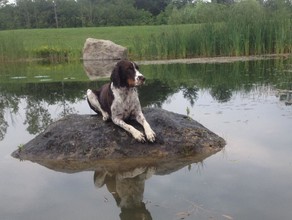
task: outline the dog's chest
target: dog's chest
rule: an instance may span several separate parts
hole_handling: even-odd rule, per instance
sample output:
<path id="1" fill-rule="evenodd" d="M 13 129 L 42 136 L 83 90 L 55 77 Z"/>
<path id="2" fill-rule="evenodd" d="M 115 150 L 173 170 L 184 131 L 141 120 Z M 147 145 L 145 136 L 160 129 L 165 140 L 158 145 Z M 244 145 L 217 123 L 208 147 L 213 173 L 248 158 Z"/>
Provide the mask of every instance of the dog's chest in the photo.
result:
<path id="1" fill-rule="evenodd" d="M 136 88 L 127 89 L 125 88 L 120 88 L 118 89 L 116 88 L 111 91 L 113 91 L 114 99 L 112 105 L 112 114 L 115 115 L 123 115 L 123 118 L 126 118 L 132 115 L 135 111 L 139 109 L 139 106 L 138 93 L 136 89 Z"/>

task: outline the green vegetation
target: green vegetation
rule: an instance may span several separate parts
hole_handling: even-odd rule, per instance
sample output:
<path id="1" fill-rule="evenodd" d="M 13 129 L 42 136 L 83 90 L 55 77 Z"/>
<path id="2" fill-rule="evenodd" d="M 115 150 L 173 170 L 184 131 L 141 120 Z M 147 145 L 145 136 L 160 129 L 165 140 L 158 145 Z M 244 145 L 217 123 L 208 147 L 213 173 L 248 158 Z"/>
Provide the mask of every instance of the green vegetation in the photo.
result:
<path id="1" fill-rule="evenodd" d="M 124 5 L 116 4 L 116 0 L 106 1 L 92 1 L 92 6 L 86 5 L 89 1 L 85 0 L 74 1 L 68 0 L 66 1 L 53 1 L 58 5 L 68 9 L 66 4 L 81 4 L 88 13 L 81 14 L 85 17 L 79 17 L 82 21 L 80 25 L 73 25 L 69 24 L 64 12 L 59 7 L 59 11 L 51 11 L 51 16 L 55 19 L 33 19 L 36 14 L 26 18 L 22 12 L 22 20 L 31 23 L 21 24 L 16 22 L 19 26 L 13 28 L 24 28 L 53 27 L 57 21 L 58 27 L 83 27 L 85 28 L 31 29 L 6 30 L 0 31 L 0 63 L 9 60 L 44 58 L 54 62 L 70 61 L 80 59 L 84 42 L 89 37 L 111 40 L 128 48 L 130 59 L 166 59 L 216 56 L 246 56 L 250 55 L 291 53 L 292 47 L 292 1 L 278 0 L 271 0 L 261 1 L 257 0 L 225 1 L 214 1 L 210 3 L 201 1 L 171 1 L 167 0 L 161 1 L 123 0 Z M 36 7 L 35 3 L 53 3 L 48 0 L 19 0 L 16 5 L 0 5 L 0 29 L 9 29 L 3 25 L 9 23 L 6 17 L 2 19 L 8 9 L 14 10 L 18 9 L 24 10 L 24 3 L 33 5 L 36 11 L 42 11 L 41 7 Z M 126 22 L 130 19 L 120 16 L 117 20 L 111 17 L 114 13 L 104 14 L 106 6 L 118 12 L 118 9 L 123 9 L 122 14 L 130 13 L 133 18 L 133 23 Z M 99 27 L 105 25 L 132 25 L 135 24 L 145 24 L 141 26 L 123 26 Z M 149 17 L 145 19 L 145 13 L 149 13 Z M 91 19 L 87 16 L 91 11 Z M 132 11 L 125 12 L 125 8 Z M 42 25 L 36 23 L 42 21 Z M 99 23 L 104 20 L 108 22 Z M 135 9 L 139 16 L 135 14 Z M 55 21 L 57 16 L 59 20 Z"/>
<path id="2" fill-rule="evenodd" d="M 70 55 L 70 50 L 66 48 L 63 49 L 58 47 L 51 47 L 46 45 L 36 49 L 33 51 L 36 56 L 43 59 L 46 59 L 53 63 L 54 62 L 59 62 L 66 61 L 69 59 Z"/>
<path id="3" fill-rule="evenodd" d="M 6 33 L 0 32 L 0 63 L 9 60 L 14 60 L 22 58 L 27 57 L 27 53 L 24 47 L 23 41 L 18 39 L 20 38 L 19 37 L 15 35 L 10 33 Z"/>
<path id="4" fill-rule="evenodd" d="M 135 45 L 142 45 L 139 54 L 141 59 L 159 59 L 217 56 L 246 56 L 250 55 L 291 53 L 292 47 L 292 8 L 284 7 L 284 1 L 280 0 L 276 2 L 266 1 L 267 6 L 259 3 L 261 2 L 254 0 L 244 0 L 232 5 L 210 4 L 201 2 L 196 4 L 184 6 L 183 8 L 174 10 L 169 19 L 173 25 L 167 30 L 162 30 L 135 43 Z M 195 20 L 194 25 L 188 25 L 181 27 L 182 23 L 190 23 Z M 268 5 L 269 2 L 274 4 Z"/>
<path id="5" fill-rule="evenodd" d="M 54 52 L 59 53 L 58 51 L 66 51 L 65 53 L 68 57 L 69 60 L 79 60 L 82 56 L 82 49 L 86 39 L 90 37 L 101 39 L 108 39 L 129 48 L 130 57 L 137 57 L 137 55 L 132 55 L 137 52 L 134 49 L 134 39 L 142 36 L 146 37 L 152 34 L 157 33 L 163 28 L 167 29 L 170 27 L 166 26 L 133 26 L 111 27 L 85 28 L 75 28 L 53 29 L 25 29 L 0 31 L 0 62 L 6 59 L 14 60 L 16 58 L 25 58 L 29 59 L 38 58 L 44 58 L 43 55 L 47 53 L 52 57 L 54 56 Z M 15 47 L 20 48 L 23 52 L 22 53 L 16 52 Z M 10 52 L 6 51 L 10 50 Z"/>

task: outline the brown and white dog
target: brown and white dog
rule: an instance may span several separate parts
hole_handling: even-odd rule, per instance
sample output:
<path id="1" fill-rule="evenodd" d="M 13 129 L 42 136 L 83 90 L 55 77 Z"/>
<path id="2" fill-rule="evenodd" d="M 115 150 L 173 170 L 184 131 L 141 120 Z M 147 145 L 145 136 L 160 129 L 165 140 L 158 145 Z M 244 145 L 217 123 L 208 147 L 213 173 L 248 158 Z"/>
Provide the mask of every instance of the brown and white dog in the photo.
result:
<path id="1" fill-rule="evenodd" d="M 125 122 L 124 120 L 131 118 L 135 119 L 139 123 L 143 126 L 147 140 L 151 142 L 155 142 L 155 134 L 146 120 L 142 112 L 140 102 L 138 97 L 137 86 L 144 84 L 145 78 L 139 71 L 138 67 L 135 63 L 126 60 L 122 60 L 117 63 L 112 73 L 110 78 L 111 82 L 104 85 L 98 90 L 87 90 L 87 100 L 91 109 L 98 113 L 101 113 L 104 121 L 105 121 L 111 118 L 113 123 L 121 127 L 130 133 L 131 133 L 134 138 L 140 142 L 145 142 L 146 140 L 144 134 Z"/>

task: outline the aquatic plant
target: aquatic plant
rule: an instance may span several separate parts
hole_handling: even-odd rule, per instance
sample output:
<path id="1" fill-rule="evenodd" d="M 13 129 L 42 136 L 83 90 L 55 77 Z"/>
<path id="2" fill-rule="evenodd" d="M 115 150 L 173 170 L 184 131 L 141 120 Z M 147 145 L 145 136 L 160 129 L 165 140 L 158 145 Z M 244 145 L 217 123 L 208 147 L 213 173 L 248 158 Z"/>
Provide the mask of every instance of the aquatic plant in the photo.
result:
<path id="1" fill-rule="evenodd" d="M 151 52 L 155 51 L 155 56 L 161 59 L 168 58 L 205 57 L 216 56 L 244 56 L 264 54 L 277 54 L 290 53 L 292 49 L 292 27 L 291 12 L 283 6 L 276 10 L 269 10 L 257 1 L 253 0 L 245 0 L 232 5 L 228 8 L 228 12 L 224 9 L 224 14 L 228 16 L 219 22 L 213 20 L 208 22 L 194 24 L 169 26 L 168 30 L 164 29 L 159 33 L 153 34 L 146 40 L 140 42 L 139 46 L 147 48 L 151 47 L 151 50 L 138 50 L 145 52 L 139 57 L 151 58 Z M 138 45 L 137 41 L 134 45 Z M 132 51 L 136 51 L 134 47 Z M 185 14 L 182 12 L 182 16 Z M 177 19 L 179 22 L 181 19 Z"/>
<path id="2" fill-rule="evenodd" d="M 47 60 L 51 62 L 61 62 L 68 61 L 70 54 L 70 50 L 66 48 L 59 48 L 59 47 L 44 45 L 46 46 L 43 46 L 34 50 L 34 53 L 37 58 L 41 58 L 45 60 Z"/>

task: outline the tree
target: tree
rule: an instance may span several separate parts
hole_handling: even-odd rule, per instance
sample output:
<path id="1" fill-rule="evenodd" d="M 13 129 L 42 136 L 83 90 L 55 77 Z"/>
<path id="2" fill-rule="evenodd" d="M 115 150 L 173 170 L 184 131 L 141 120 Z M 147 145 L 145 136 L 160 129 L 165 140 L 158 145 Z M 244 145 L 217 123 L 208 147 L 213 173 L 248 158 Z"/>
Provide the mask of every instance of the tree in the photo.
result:
<path id="1" fill-rule="evenodd" d="M 231 4 L 235 2 L 235 0 L 213 0 L 210 2 L 214 3 L 223 4 Z"/>
<path id="2" fill-rule="evenodd" d="M 20 26 L 24 27 L 25 28 L 32 28 L 32 24 L 31 17 L 33 13 L 33 8 L 32 1 L 30 0 L 16 0 L 16 6 L 17 4 L 16 10 L 17 16 L 18 14 L 18 19 Z"/>
<path id="3" fill-rule="evenodd" d="M 8 0 L 0 0 L 0 8 L 6 6 L 6 5 L 8 2 Z"/>
<path id="4" fill-rule="evenodd" d="M 135 0 L 134 6 L 138 9 L 142 9 L 146 11 L 148 11 L 153 15 L 155 16 L 161 13 L 167 6 L 171 1 L 172 0 Z"/>
<path id="5" fill-rule="evenodd" d="M 62 28 L 67 27 L 81 27 L 82 25 L 81 12 L 80 13 L 81 10 L 79 6 L 79 3 L 74 0 L 55 0 L 56 8 L 56 13 L 55 18 L 57 15 L 58 22 L 58 26 Z"/>
<path id="6" fill-rule="evenodd" d="M 168 5 L 175 6 L 176 8 L 180 8 L 179 9 L 188 4 L 190 4 L 194 3 L 194 0 L 172 0 L 170 4 Z"/>
<path id="7" fill-rule="evenodd" d="M 11 29 L 19 27 L 17 22 L 14 18 L 15 10 L 14 6 L 7 4 L 6 6 L 0 7 L 0 30 Z"/>

